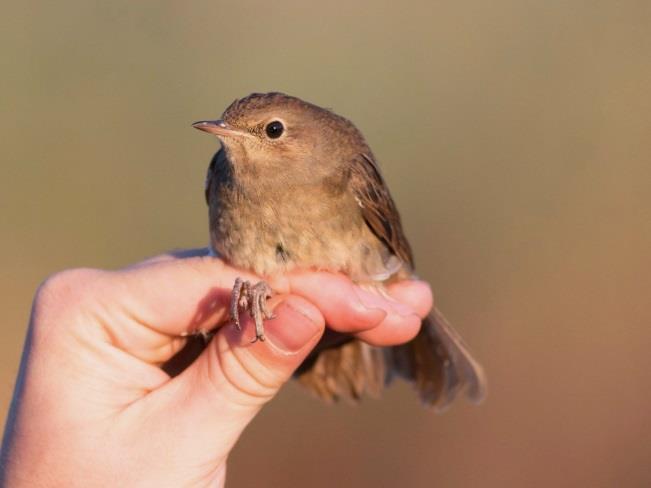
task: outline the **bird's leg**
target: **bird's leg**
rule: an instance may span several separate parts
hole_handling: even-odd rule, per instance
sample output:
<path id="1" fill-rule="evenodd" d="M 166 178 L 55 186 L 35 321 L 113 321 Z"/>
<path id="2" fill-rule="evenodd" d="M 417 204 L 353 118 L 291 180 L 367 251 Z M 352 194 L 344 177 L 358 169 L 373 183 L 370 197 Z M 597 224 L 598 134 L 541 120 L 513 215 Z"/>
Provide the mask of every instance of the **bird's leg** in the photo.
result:
<path id="1" fill-rule="evenodd" d="M 250 292 L 250 282 L 244 281 L 239 277 L 235 280 L 232 292 L 230 306 L 230 316 L 237 330 L 241 330 L 241 326 L 239 318 L 239 309 L 248 309 L 248 305 Z"/>
<path id="2" fill-rule="evenodd" d="M 263 319 L 270 319 L 275 317 L 267 307 L 266 300 L 272 296 L 272 290 L 266 282 L 260 281 L 251 288 L 251 299 L 249 309 L 255 323 L 256 336 L 253 342 L 258 340 L 265 341 L 263 323 Z"/>
<path id="3" fill-rule="evenodd" d="M 256 337 L 252 342 L 260 341 L 265 341 L 263 320 L 273 318 L 273 314 L 267 309 L 266 300 L 272 296 L 272 291 L 268 284 L 263 281 L 251 286 L 250 282 L 237 278 L 233 287 L 230 306 L 231 319 L 238 330 L 242 330 L 239 318 L 239 310 L 246 310 L 253 319 L 255 323 L 255 329 Z"/>

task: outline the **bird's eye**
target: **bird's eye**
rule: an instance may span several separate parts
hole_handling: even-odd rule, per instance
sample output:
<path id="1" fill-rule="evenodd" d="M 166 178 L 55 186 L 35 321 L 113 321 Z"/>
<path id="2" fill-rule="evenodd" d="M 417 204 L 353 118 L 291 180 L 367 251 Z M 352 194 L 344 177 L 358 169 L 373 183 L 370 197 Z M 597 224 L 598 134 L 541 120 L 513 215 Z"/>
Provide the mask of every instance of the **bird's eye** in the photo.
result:
<path id="1" fill-rule="evenodd" d="M 279 121 L 273 121 L 266 125 L 265 130 L 266 133 L 269 138 L 274 139 L 279 138 L 282 134 L 284 130 L 283 124 Z"/>

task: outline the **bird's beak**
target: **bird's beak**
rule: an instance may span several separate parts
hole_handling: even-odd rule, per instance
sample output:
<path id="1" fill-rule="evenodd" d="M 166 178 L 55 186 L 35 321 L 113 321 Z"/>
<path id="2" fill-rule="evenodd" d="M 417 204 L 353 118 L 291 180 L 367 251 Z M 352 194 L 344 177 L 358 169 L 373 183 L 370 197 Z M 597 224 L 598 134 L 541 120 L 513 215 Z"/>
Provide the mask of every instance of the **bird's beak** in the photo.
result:
<path id="1" fill-rule="evenodd" d="M 226 123 L 222 120 L 207 120 L 205 121 L 199 121 L 192 124 L 194 128 L 213 134 L 219 137 L 238 136 L 243 136 L 248 135 L 248 133 L 233 128 Z"/>

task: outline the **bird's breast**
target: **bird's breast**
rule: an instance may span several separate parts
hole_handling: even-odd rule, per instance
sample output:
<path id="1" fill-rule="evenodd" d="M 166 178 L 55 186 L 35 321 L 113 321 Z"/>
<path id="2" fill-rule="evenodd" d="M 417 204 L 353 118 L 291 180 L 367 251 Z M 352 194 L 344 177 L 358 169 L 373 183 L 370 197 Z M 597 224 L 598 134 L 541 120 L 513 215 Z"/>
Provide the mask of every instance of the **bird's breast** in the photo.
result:
<path id="1" fill-rule="evenodd" d="M 351 195 L 326 195 L 317 188 L 288 188 L 266 192 L 249 193 L 231 187 L 216 189 L 210 200 L 210 225 L 211 243 L 214 250 L 232 264 L 264 276 L 268 276 L 287 271 L 297 267 L 343 271 L 359 281 L 364 281 L 376 274 L 386 273 L 388 256 L 385 249 L 366 227 L 357 203 Z"/>

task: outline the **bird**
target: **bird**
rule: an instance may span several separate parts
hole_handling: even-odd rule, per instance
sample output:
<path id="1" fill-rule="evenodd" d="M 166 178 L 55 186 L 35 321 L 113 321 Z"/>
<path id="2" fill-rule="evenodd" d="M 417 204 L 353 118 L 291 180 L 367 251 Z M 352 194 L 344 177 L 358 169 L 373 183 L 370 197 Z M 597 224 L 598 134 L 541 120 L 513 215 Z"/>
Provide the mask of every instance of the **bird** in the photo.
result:
<path id="1" fill-rule="evenodd" d="M 251 93 L 231 103 L 218 120 L 204 120 L 193 123 L 193 127 L 217 136 L 221 146 L 210 162 L 205 182 L 205 196 L 208 207 L 211 250 L 234 266 L 268 277 L 298 269 L 314 268 L 343 273 L 360 286 L 372 287 L 381 292 L 387 284 L 412 277 L 415 271 L 412 250 L 403 230 L 400 215 L 375 157 L 363 135 L 351 121 L 333 111 L 284 93 Z M 403 345 L 388 347 L 373 346 L 351 336 L 342 336 L 319 345 L 294 374 L 299 382 L 321 399 L 332 402 L 342 399 L 356 401 L 366 394 L 377 396 L 394 377 L 401 377 L 413 383 L 423 403 L 439 411 L 446 410 L 459 392 L 464 391 L 471 403 L 480 403 L 486 395 L 486 379 L 482 368 L 459 335 L 436 307 L 424 320 L 416 337 Z M 254 284 L 238 278 L 233 286 L 230 313 L 233 323 L 240 329 L 240 311 L 248 312 L 255 321 L 256 341 L 264 341 L 264 320 L 273 317 L 265 305 L 274 292 L 264 280 Z"/>

